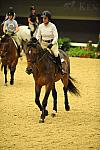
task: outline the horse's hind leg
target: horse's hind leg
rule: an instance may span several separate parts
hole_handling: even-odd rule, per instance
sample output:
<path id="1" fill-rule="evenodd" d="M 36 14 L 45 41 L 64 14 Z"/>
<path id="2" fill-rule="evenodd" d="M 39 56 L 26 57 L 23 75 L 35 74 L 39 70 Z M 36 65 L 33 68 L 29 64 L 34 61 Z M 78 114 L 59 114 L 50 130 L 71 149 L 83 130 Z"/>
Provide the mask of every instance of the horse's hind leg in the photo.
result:
<path id="1" fill-rule="evenodd" d="M 5 85 L 7 85 L 7 65 L 2 65 L 4 66 L 4 70 L 5 80 Z"/>
<path id="2" fill-rule="evenodd" d="M 14 67 L 10 66 L 10 76 L 11 74 L 10 84 L 13 85 L 14 83 L 14 75 L 16 68 L 17 67 Z"/>
<path id="3" fill-rule="evenodd" d="M 52 90 L 53 102 L 53 111 L 51 115 L 53 116 L 51 117 L 55 117 L 57 110 L 57 92 L 55 86 L 55 85 L 54 83 Z"/>
<path id="4" fill-rule="evenodd" d="M 68 110 L 69 112 L 70 108 L 68 100 L 68 96 L 67 91 L 68 93 L 67 87 L 64 86 L 63 88 L 65 100 L 65 108 L 67 112 Z"/>

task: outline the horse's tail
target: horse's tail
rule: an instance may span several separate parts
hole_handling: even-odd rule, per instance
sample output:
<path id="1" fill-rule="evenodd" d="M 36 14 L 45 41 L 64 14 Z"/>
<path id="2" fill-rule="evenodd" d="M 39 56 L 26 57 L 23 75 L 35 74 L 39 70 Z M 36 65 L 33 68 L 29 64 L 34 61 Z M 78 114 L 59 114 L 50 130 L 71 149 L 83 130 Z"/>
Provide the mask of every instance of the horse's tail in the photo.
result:
<path id="1" fill-rule="evenodd" d="M 69 76 L 68 83 L 68 90 L 71 94 L 75 94 L 76 96 L 80 96 L 80 92 L 73 83 L 74 82 L 76 82 L 76 80 Z"/>

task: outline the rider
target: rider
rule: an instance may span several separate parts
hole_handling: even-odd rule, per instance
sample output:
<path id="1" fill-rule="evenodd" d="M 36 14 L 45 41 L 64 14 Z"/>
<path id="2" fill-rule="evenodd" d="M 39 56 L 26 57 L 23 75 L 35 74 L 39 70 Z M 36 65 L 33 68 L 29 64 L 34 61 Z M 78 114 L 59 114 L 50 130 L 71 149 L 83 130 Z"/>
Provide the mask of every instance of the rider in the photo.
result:
<path id="1" fill-rule="evenodd" d="M 30 9 L 30 13 L 28 19 L 29 27 L 31 31 L 31 36 L 32 38 L 33 34 L 37 27 L 39 23 L 38 16 L 36 15 L 36 11 L 34 6 L 31 6 Z"/>
<path id="2" fill-rule="evenodd" d="M 52 23 L 50 22 L 51 20 L 51 13 L 48 11 L 44 11 L 42 14 L 43 19 L 43 23 L 39 25 L 36 37 L 39 41 L 43 49 L 45 48 L 49 48 L 53 53 L 56 59 L 56 63 L 58 64 L 58 68 L 62 75 L 63 73 L 64 75 L 64 71 L 62 69 L 61 59 L 60 59 L 58 47 L 58 41 L 57 43 L 58 38 L 58 34 L 56 26 Z"/>
<path id="3" fill-rule="evenodd" d="M 12 12 L 14 13 L 14 20 L 16 16 L 16 15 L 14 11 L 13 7 L 9 7 L 8 10 L 8 13 L 7 13 L 6 14 L 5 18 L 2 24 L 4 24 L 5 21 L 8 20 L 8 14 L 9 13 Z"/>
<path id="4" fill-rule="evenodd" d="M 20 41 L 17 35 L 16 36 L 16 32 L 18 32 L 19 28 L 18 29 L 18 24 L 16 20 L 14 20 L 14 12 L 8 12 L 8 21 L 7 19 L 4 23 L 3 30 L 4 33 L 9 35 L 12 36 L 12 37 L 16 42 L 18 46 L 17 53 L 18 51 L 18 56 L 21 57 L 20 52 L 20 44 L 21 46 Z"/>
<path id="5" fill-rule="evenodd" d="M 29 27 L 31 31 L 31 36 L 32 38 L 33 34 L 37 27 L 39 22 L 38 18 L 36 14 L 36 11 L 34 6 L 31 6 L 30 9 L 30 13 L 28 19 Z"/>

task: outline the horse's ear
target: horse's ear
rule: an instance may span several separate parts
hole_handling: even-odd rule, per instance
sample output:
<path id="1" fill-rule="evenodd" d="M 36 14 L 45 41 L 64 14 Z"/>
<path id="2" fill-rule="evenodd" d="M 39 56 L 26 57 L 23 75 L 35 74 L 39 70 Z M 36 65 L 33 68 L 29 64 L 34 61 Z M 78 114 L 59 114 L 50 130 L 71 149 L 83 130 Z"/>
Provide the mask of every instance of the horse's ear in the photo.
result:
<path id="1" fill-rule="evenodd" d="M 32 43 L 37 43 L 37 39 L 34 37 L 31 38 Z"/>
<path id="2" fill-rule="evenodd" d="M 1 36 L 1 39 L 5 37 L 5 34 Z"/>

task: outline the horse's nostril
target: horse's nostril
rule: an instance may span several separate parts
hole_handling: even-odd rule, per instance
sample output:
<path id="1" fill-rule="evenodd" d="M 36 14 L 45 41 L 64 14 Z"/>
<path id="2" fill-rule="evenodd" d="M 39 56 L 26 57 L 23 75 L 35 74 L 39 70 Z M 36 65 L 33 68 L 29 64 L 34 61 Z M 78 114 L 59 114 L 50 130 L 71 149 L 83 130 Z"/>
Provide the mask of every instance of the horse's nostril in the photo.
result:
<path id="1" fill-rule="evenodd" d="M 27 67 L 26 69 L 26 73 L 29 74 L 31 74 L 33 71 L 31 67 Z"/>
<path id="2" fill-rule="evenodd" d="M 4 58 L 4 56 L 5 55 L 1 54 L 1 58 Z"/>

